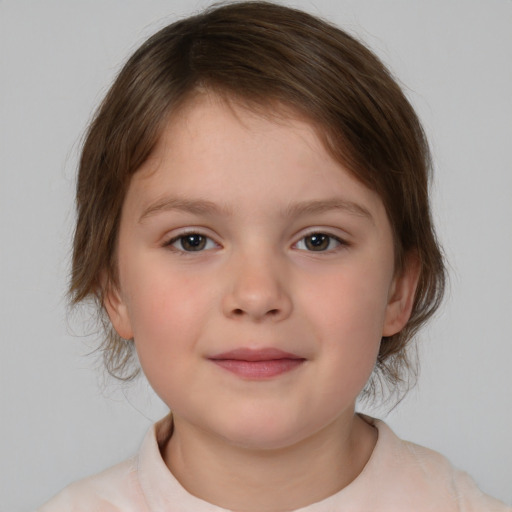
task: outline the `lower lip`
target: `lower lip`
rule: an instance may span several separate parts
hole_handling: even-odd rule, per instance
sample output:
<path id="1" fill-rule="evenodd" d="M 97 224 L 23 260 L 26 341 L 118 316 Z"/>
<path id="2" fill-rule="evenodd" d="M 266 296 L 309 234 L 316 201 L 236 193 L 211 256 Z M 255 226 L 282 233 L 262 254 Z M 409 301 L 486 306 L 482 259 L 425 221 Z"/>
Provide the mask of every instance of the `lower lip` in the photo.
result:
<path id="1" fill-rule="evenodd" d="M 281 358 L 283 359 L 278 359 L 258 361 L 250 361 L 230 359 L 217 359 L 212 360 L 216 365 L 241 377 L 252 379 L 267 379 L 287 373 L 299 367 L 304 361 L 304 359 Z"/>

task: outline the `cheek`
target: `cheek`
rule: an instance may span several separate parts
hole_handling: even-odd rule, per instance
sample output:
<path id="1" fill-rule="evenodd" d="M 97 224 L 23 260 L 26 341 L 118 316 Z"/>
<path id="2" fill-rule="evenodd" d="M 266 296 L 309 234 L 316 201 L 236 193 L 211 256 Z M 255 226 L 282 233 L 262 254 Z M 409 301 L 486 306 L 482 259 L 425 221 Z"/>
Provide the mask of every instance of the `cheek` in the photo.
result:
<path id="1" fill-rule="evenodd" d="M 190 277 L 187 273 L 176 271 L 156 257 L 142 262 L 145 264 L 138 266 L 133 265 L 131 274 L 126 287 L 128 311 L 133 324 L 135 336 L 144 337 L 148 331 L 155 332 L 168 333 L 171 327 L 183 324 L 194 324 L 188 320 L 196 315 L 208 298 L 208 287 L 200 286 L 199 277 L 194 276 Z"/>
<path id="2" fill-rule="evenodd" d="M 305 317 L 309 316 L 311 325 L 316 329 L 315 335 L 322 348 L 323 357 L 328 358 L 333 382 L 333 394 L 359 393 L 373 370 L 379 350 L 386 311 L 388 291 L 387 280 L 379 275 L 353 269 L 349 274 L 340 274 L 329 279 L 321 280 L 315 284 L 322 286 L 309 287 L 303 299 Z"/>
<path id="3" fill-rule="evenodd" d="M 348 272 L 341 272 L 322 277 L 318 275 L 314 283 L 308 283 L 303 286 L 304 291 L 302 302 L 304 309 L 309 311 L 315 318 L 315 323 L 321 330 L 325 330 L 331 333 L 350 334 L 349 338 L 372 341 L 375 337 L 380 341 L 388 302 L 389 284 L 388 279 L 379 273 L 363 268 L 362 270 L 352 269 Z"/>
<path id="4" fill-rule="evenodd" d="M 131 280 L 138 285 L 127 292 L 128 312 L 133 330 L 135 345 L 142 367 L 150 380 L 162 377 L 169 371 L 174 371 L 176 366 L 186 364 L 182 358 L 184 354 L 192 352 L 201 336 L 202 322 L 210 307 L 210 293 L 208 287 L 198 287 L 195 279 L 159 271 L 156 267 L 153 272 L 144 271 L 144 278 Z"/>

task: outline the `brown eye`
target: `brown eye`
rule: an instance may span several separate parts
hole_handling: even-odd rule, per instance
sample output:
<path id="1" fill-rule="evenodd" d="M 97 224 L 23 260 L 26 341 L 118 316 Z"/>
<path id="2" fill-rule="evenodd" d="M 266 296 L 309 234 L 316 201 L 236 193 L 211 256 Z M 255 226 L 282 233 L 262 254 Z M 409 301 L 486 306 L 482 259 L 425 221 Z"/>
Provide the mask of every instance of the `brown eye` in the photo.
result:
<path id="1" fill-rule="evenodd" d="M 181 237 L 180 242 L 182 248 L 187 251 L 199 251 L 203 250 L 206 245 L 206 238 L 201 235 L 197 234 L 192 234 Z"/>
<path id="2" fill-rule="evenodd" d="M 320 252 L 334 249 L 340 246 L 342 242 L 337 238 L 328 234 L 319 232 L 320 233 L 313 233 L 304 237 L 298 242 L 297 247 L 298 249 L 310 251 Z"/>
<path id="3" fill-rule="evenodd" d="M 215 242 L 208 237 L 205 236 L 198 233 L 189 233 L 184 235 L 179 236 L 171 240 L 167 245 L 179 251 L 188 252 L 198 252 L 209 249 L 215 247 Z"/>
<path id="4" fill-rule="evenodd" d="M 321 233 L 313 234 L 305 237 L 305 244 L 308 250 L 315 251 L 321 251 L 325 250 L 329 247 L 330 237 Z"/>

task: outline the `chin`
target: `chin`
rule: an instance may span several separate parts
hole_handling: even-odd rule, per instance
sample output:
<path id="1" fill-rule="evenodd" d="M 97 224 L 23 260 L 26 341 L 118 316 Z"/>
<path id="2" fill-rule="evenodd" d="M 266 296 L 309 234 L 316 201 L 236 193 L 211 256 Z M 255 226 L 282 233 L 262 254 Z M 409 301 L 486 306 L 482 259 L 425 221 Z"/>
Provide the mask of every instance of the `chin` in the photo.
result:
<path id="1" fill-rule="evenodd" d="M 231 417 L 226 417 L 222 425 L 218 425 L 218 433 L 231 445 L 250 450 L 275 450 L 284 449 L 299 442 L 312 433 L 305 426 L 302 418 L 295 418 L 290 414 L 273 414 L 268 412 L 252 414 L 244 414 L 239 412 Z"/>

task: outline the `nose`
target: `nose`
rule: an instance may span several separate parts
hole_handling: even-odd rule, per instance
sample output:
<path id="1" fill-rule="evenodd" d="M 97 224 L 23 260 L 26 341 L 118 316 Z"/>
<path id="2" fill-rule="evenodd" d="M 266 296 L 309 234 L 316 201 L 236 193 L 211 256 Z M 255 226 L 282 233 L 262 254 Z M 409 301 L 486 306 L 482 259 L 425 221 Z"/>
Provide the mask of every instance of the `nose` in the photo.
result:
<path id="1" fill-rule="evenodd" d="M 276 258 L 261 255 L 243 256 L 236 262 L 231 262 L 227 270 L 228 278 L 228 284 L 223 301 L 223 309 L 226 316 L 236 319 L 249 319 L 255 322 L 270 321 L 282 321 L 289 316 L 293 308 L 289 290 L 289 281 L 286 270 L 276 262 Z"/>

